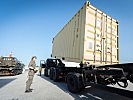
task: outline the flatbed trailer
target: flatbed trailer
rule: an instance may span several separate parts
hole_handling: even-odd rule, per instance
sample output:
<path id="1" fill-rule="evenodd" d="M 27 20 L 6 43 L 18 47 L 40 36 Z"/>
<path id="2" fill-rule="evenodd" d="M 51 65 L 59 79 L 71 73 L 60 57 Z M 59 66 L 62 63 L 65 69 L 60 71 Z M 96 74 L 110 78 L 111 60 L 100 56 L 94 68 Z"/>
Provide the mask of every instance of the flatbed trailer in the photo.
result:
<path id="1" fill-rule="evenodd" d="M 110 65 L 97 66 L 93 65 L 80 64 L 80 67 L 65 67 L 65 64 L 59 59 L 55 59 L 51 58 L 46 60 L 44 74 L 45 76 L 50 77 L 51 80 L 55 81 L 59 81 L 60 79 L 64 79 L 67 84 L 68 90 L 73 93 L 76 93 L 81 91 L 87 86 L 94 84 L 108 85 L 110 84 L 114 85 L 117 84 L 121 87 L 126 88 L 128 85 L 127 79 L 128 80 L 133 83 L 133 63 L 120 64 Z"/>

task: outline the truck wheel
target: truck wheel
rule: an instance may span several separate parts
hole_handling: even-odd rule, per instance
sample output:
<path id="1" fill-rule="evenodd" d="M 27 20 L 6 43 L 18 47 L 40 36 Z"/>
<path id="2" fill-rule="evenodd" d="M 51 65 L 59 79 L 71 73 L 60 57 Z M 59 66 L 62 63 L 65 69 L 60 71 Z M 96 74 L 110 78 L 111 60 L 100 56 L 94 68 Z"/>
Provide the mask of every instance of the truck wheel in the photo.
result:
<path id="1" fill-rule="evenodd" d="M 49 76 L 52 81 L 53 79 L 53 68 L 50 68 L 50 75 Z"/>
<path id="2" fill-rule="evenodd" d="M 46 67 L 44 70 L 44 76 L 48 77 L 48 69 Z"/>
<path id="3" fill-rule="evenodd" d="M 67 78 L 67 86 L 69 91 L 73 93 L 76 93 L 82 91 L 84 87 L 83 82 L 82 76 L 78 73 L 68 73 Z"/>
<path id="4" fill-rule="evenodd" d="M 59 73 L 58 69 L 54 68 L 53 69 L 53 81 L 55 81 L 55 82 L 59 80 Z"/>

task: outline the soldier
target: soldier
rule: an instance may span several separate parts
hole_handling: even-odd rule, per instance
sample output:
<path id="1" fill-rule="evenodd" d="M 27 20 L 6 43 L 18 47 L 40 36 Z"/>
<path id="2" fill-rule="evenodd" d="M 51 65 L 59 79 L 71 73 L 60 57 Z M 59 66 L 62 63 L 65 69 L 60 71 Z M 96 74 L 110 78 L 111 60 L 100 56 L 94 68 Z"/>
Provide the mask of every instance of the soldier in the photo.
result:
<path id="1" fill-rule="evenodd" d="M 32 92 L 32 88 L 31 90 L 30 87 L 32 83 L 34 75 L 35 74 L 37 70 L 35 69 L 36 65 L 35 60 L 36 62 L 37 57 L 35 56 L 33 56 L 28 66 L 29 70 L 28 75 L 28 80 L 26 82 L 26 91 L 24 92 Z"/>
<path id="2" fill-rule="evenodd" d="M 42 70 L 42 66 L 40 66 L 39 69 L 40 76 L 41 76 Z"/>

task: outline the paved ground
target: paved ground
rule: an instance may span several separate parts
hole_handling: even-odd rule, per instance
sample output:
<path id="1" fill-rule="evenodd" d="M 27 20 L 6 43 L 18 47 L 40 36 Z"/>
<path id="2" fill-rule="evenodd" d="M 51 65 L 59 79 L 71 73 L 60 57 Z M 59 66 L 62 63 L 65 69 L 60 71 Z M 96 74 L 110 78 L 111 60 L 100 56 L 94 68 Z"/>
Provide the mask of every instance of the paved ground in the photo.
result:
<path id="1" fill-rule="evenodd" d="M 27 72 L 24 73 L 20 75 L 14 76 L 6 76 L 0 77 L 0 100 L 130 100 L 130 99 L 123 96 L 121 96 L 117 94 L 108 92 L 108 91 L 101 90 L 93 87 L 88 87 L 82 92 L 78 94 L 73 94 L 68 91 L 67 88 L 66 84 L 63 82 L 54 82 L 49 79 L 49 78 L 42 76 L 43 77 L 38 76 L 38 74 L 35 75 L 33 83 L 31 88 L 33 88 L 33 91 L 30 93 L 25 93 L 25 83 L 27 79 Z"/>

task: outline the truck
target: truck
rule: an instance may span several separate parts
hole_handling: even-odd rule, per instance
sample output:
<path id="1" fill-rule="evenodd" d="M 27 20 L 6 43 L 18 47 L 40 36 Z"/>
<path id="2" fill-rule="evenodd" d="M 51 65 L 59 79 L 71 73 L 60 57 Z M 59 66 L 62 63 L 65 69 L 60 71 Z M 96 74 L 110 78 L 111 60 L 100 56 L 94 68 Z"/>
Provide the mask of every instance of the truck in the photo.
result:
<path id="1" fill-rule="evenodd" d="M 128 86 L 128 80 L 133 83 L 133 63 L 118 64 L 106 65 L 100 65 L 100 66 L 88 64 L 89 65 L 81 63 L 80 62 L 80 66 L 74 66 L 76 67 L 70 66 L 65 66 L 61 59 L 55 58 L 48 58 L 46 61 L 45 65 L 44 76 L 48 77 L 52 80 L 56 82 L 61 81 L 59 80 L 64 80 L 67 84 L 68 90 L 73 93 L 76 93 L 82 91 L 87 86 L 95 84 L 106 85 L 113 85 L 118 84 L 120 87 L 125 88 Z"/>
<path id="2" fill-rule="evenodd" d="M 79 11 L 74 16 L 53 39 L 52 44 L 53 42 L 51 58 L 48 58 L 45 63 L 46 64 L 41 64 L 45 67 L 44 74 L 44 75 L 48 77 L 52 80 L 55 81 L 59 81 L 63 78 L 67 84 L 68 90 L 73 93 L 76 93 L 82 91 L 87 86 L 94 84 L 108 85 L 111 84 L 117 84 L 121 87 L 126 88 L 128 85 L 128 80 L 133 83 L 133 63 L 129 63 L 119 64 L 119 30 L 118 32 L 119 25 L 118 20 L 115 19 L 109 16 L 100 10 L 96 8 L 87 1 Z"/>
<path id="3" fill-rule="evenodd" d="M 23 70 L 23 69 L 25 65 L 19 61 L 16 57 L 0 57 L 0 75 L 15 75 L 22 74 Z"/>

